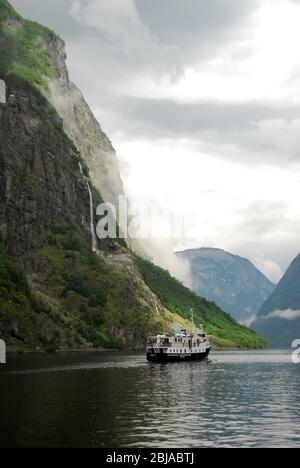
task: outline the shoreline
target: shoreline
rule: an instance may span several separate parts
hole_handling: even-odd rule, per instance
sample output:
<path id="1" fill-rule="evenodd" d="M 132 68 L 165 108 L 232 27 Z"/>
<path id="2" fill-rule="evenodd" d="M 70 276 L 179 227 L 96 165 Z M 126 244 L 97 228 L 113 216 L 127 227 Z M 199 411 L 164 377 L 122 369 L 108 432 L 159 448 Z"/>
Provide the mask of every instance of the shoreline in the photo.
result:
<path id="1" fill-rule="evenodd" d="M 71 354 L 80 354 L 92 352 L 93 353 L 97 353 L 116 352 L 120 352 L 124 350 L 117 349 L 91 348 L 89 349 L 73 349 L 59 350 L 51 352 L 43 351 L 38 351 L 24 350 L 20 351 L 16 350 L 7 350 L 6 354 L 9 356 L 35 355 L 37 356 L 48 355 L 55 355 L 68 353 Z M 128 351 L 130 350 L 125 350 Z"/>
<path id="2" fill-rule="evenodd" d="M 73 349 L 59 350 L 51 352 L 43 351 L 27 351 L 7 350 L 7 356 L 25 356 L 29 355 L 36 356 L 46 356 L 64 354 L 78 354 L 97 353 L 101 354 L 108 353 L 141 353 L 145 352 L 145 348 L 135 349 L 129 348 L 121 349 L 111 348 L 113 349 L 97 348 L 91 348 L 87 349 Z M 285 350 L 290 348 L 224 348 L 213 346 L 212 351 L 232 352 L 237 351 L 271 351 L 276 349 Z"/>

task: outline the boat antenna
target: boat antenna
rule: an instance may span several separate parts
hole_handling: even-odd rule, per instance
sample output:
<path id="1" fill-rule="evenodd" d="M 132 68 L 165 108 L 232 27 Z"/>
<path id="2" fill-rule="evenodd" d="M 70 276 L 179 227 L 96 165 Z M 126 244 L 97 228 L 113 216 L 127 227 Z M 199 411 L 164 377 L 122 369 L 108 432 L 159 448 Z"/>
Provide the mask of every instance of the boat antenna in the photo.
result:
<path id="1" fill-rule="evenodd" d="M 192 331 L 193 335 L 195 333 L 195 329 L 194 316 L 194 311 L 195 310 L 191 309 L 192 319 Z"/>

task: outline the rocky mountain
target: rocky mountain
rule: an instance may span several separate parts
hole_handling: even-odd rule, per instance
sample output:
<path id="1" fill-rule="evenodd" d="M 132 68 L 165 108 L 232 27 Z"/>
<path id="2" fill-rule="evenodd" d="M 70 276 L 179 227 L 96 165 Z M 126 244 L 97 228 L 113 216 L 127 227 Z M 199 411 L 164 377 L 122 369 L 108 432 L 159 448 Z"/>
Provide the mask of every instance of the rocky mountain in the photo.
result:
<path id="1" fill-rule="evenodd" d="M 252 320 L 256 315 L 260 307 L 273 291 L 275 287 L 249 260 L 220 249 L 208 248 L 200 248 L 177 253 L 177 255 L 188 260 L 190 264 L 194 287 L 193 290 L 198 294 L 205 297 L 210 300 L 215 302 L 224 310 L 229 313 L 238 321 L 246 324 Z"/>
<path id="2" fill-rule="evenodd" d="M 293 260 L 286 273 L 278 285 L 273 293 L 262 306 L 258 314 L 258 318 L 252 326 L 253 329 L 258 331 L 269 340 L 272 346 L 285 346 L 290 347 L 293 340 L 300 338 L 300 254 Z"/>
<path id="3" fill-rule="evenodd" d="M 56 110 L 62 119 L 65 132 L 72 140 L 88 167 L 91 180 L 94 186 L 101 194 L 104 200 L 118 206 L 118 197 L 124 193 L 122 181 L 120 175 L 116 154 L 112 144 L 89 108 L 80 91 L 74 83 L 70 81 L 65 61 L 66 59 L 65 44 L 58 36 L 54 35 L 50 41 L 44 41 L 43 46 L 51 58 L 55 69 L 55 76 L 48 79 L 45 94 Z"/>
<path id="4" fill-rule="evenodd" d="M 10 350 L 23 351 L 44 351 L 98 347 L 135 347 L 144 346 L 146 336 L 174 326 L 189 326 L 190 308 L 194 306 L 196 322 L 204 324 L 215 342 L 238 347 L 261 347 L 266 343 L 253 332 L 240 326 L 214 304 L 194 295 L 166 272 L 134 255 L 121 239 L 100 241 L 95 238 L 95 207 L 103 200 L 114 201 L 123 190 L 116 155 L 110 142 L 95 119 L 80 92 L 68 79 L 63 42 L 50 30 L 21 17 L 6 0 L 0 0 L 0 78 L 6 83 L 6 102 L 0 105 L 0 336 L 5 339 Z M 171 299 L 179 292 L 181 297 L 176 301 Z"/>

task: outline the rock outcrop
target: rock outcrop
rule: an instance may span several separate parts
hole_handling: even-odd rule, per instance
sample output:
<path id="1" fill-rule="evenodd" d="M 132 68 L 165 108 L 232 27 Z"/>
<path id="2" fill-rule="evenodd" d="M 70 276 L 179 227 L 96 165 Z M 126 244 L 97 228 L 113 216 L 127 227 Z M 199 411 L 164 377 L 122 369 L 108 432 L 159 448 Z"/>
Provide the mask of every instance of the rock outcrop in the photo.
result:
<path id="1" fill-rule="evenodd" d="M 66 65 L 66 55 L 64 42 L 57 36 L 50 37 L 48 42 L 44 41 L 44 46 L 51 56 L 56 73 L 56 77 L 49 80 L 48 85 L 47 96 L 63 120 L 64 129 L 77 148 L 89 169 L 91 179 L 95 187 L 101 194 L 104 200 L 118 206 L 118 196 L 124 194 L 123 184 L 120 175 L 117 157 L 112 144 L 91 111 L 84 98 L 81 92 L 73 82 L 69 80 L 68 71 Z"/>

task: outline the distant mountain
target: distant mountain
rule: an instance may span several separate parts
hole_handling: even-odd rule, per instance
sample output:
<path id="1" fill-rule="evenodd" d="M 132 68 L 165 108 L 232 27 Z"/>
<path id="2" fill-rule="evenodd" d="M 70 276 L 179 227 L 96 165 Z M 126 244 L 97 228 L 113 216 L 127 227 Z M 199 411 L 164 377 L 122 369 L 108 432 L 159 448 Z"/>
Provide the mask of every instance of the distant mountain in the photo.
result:
<path id="1" fill-rule="evenodd" d="M 177 255 L 186 259 L 190 262 L 194 286 L 193 290 L 198 294 L 217 303 L 222 309 L 229 313 L 237 320 L 244 323 L 251 321 L 256 315 L 261 306 L 274 290 L 275 285 L 248 260 L 220 249 L 208 248 L 198 248 L 177 253 Z"/>
<path id="2" fill-rule="evenodd" d="M 252 326 L 253 329 L 260 332 L 263 336 L 267 337 L 271 345 L 276 346 L 290 346 L 294 339 L 300 339 L 300 254 L 293 260 L 286 273 L 270 297 L 262 306 L 258 314 L 258 318 Z"/>

